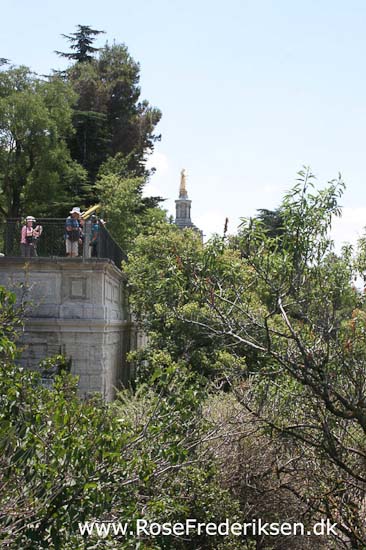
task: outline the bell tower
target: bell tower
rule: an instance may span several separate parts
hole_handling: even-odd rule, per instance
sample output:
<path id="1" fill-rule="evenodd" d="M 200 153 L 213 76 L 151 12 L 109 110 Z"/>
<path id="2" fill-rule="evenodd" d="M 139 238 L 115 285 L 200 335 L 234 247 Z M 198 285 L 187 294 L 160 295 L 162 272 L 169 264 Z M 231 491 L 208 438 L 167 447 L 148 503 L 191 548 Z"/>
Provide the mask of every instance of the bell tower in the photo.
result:
<path id="1" fill-rule="evenodd" d="M 191 227 L 195 227 L 191 220 L 191 203 L 192 201 L 188 199 L 188 195 L 186 187 L 186 173 L 185 169 L 182 169 L 181 174 L 180 186 L 179 191 L 179 199 L 175 200 L 176 208 L 176 215 L 175 224 L 180 228 Z"/>

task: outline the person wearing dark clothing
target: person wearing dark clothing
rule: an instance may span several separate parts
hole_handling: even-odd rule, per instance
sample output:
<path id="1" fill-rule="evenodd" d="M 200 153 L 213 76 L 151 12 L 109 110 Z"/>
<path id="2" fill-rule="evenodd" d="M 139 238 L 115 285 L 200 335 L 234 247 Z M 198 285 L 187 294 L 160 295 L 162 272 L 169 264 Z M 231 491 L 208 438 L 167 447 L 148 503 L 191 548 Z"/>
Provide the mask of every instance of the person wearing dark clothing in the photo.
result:
<path id="1" fill-rule="evenodd" d="M 81 216 L 80 207 L 74 207 L 70 212 L 70 216 L 66 219 L 65 230 L 66 252 L 66 256 L 71 257 L 77 257 L 79 253 L 79 245 L 81 245 L 83 241 L 83 236 Z"/>
<path id="2" fill-rule="evenodd" d="M 90 239 L 91 253 L 91 257 L 98 257 L 98 253 L 99 233 L 100 229 L 99 225 L 99 221 L 97 217 L 98 216 L 93 215 L 92 217 L 91 215 L 91 228 Z"/>

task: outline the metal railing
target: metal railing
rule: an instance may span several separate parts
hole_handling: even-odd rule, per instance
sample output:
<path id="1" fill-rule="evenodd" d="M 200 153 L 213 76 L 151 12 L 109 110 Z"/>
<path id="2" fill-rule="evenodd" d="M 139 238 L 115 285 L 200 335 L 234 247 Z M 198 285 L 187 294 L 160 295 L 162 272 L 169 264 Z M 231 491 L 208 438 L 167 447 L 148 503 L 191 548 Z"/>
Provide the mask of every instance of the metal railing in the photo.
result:
<path id="1" fill-rule="evenodd" d="M 66 257 L 65 230 L 65 219 L 61 218 L 38 218 L 34 226 L 38 225 L 42 226 L 42 232 L 39 238 L 34 241 L 34 253 L 32 250 L 32 256 L 45 257 Z M 103 259 L 109 259 L 113 261 L 117 267 L 121 266 L 122 261 L 127 261 L 127 256 L 119 246 L 105 227 L 100 223 L 99 228 L 96 247 L 89 246 L 91 231 L 91 222 L 84 222 L 83 232 L 84 236 L 83 243 L 78 246 L 78 256 L 85 259 L 93 257 Z M 6 256 L 17 257 L 22 255 L 20 240 L 21 240 L 21 230 L 24 223 L 19 219 L 8 219 L 0 225 L 0 251 Z"/>

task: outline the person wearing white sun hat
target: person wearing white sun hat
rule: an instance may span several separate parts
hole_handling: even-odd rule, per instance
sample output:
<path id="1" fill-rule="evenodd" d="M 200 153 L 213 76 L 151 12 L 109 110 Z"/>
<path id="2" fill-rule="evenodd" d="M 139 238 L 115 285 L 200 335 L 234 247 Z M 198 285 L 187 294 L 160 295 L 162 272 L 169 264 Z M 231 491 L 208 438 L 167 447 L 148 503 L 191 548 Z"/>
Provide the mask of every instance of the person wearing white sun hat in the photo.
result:
<path id="1" fill-rule="evenodd" d="M 24 224 L 21 231 L 21 239 L 20 243 L 21 251 L 21 256 L 28 258 L 37 256 L 36 243 L 42 232 L 42 226 L 38 225 L 34 228 L 34 223 L 37 220 L 32 216 L 27 216 Z"/>
<path id="2" fill-rule="evenodd" d="M 73 207 L 70 214 L 66 220 L 65 228 L 66 256 L 71 257 L 77 257 L 79 253 L 79 245 L 82 244 L 83 235 L 81 217 L 81 212 L 79 207 Z"/>

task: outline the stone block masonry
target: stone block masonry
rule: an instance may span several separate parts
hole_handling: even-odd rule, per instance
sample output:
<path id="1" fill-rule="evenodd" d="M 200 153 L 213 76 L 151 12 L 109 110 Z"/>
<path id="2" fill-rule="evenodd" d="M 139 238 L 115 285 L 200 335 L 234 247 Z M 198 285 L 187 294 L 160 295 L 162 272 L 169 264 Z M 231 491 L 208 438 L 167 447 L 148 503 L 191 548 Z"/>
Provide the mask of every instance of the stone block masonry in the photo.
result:
<path id="1" fill-rule="evenodd" d="M 15 292 L 19 298 L 25 287 L 27 299 L 31 304 L 26 319 L 24 333 L 20 342 L 24 348 L 21 358 L 22 366 L 35 369 L 42 359 L 61 352 L 71 359 L 72 373 L 79 377 L 79 392 L 81 396 L 99 391 L 107 401 L 113 400 L 116 389 L 127 383 L 131 376 L 130 367 L 126 360 L 126 353 L 134 347 L 137 338 L 135 329 L 129 315 L 126 304 L 124 275 L 110 260 L 71 258 L 33 258 L 27 261 L 22 258 L 1 257 L 0 262 L 0 284 Z"/>

